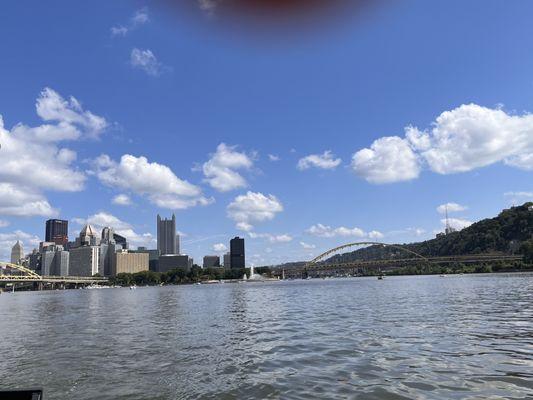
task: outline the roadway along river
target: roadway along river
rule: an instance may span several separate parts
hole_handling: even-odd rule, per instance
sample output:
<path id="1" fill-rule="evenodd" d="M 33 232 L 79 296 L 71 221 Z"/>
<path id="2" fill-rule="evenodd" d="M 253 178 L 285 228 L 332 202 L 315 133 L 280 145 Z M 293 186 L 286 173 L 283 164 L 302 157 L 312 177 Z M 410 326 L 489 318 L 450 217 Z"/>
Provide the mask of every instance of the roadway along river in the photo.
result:
<path id="1" fill-rule="evenodd" d="M 426 277 L 366 278 L 339 280 L 321 280 L 126 289 L 81 290 L 2 294 L 0 298 L 0 387 L 45 387 L 47 399 L 278 399 L 341 398 L 364 399 L 442 399 L 533 398 L 533 274 Z"/>

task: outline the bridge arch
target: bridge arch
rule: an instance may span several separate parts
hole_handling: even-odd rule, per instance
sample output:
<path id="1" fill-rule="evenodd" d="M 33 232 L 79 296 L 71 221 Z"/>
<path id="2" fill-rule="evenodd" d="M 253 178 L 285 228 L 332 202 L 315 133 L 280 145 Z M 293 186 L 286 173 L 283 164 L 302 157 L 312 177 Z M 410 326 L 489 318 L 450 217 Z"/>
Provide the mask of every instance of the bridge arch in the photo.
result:
<path id="1" fill-rule="evenodd" d="M 353 247 L 366 246 L 379 246 L 388 247 L 400 250 L 406 252 L 419 258 L 427 262 L 430 262 L 427 258 L 413 251 L 397 245 L 390 244 L 379 242 L 372 242 L 366 241 L 364 242 L 358 242 L 350 243 L 336 247 L 325 252 L 316 257 L 305 265 L 306 269 L 315 265 L 329 256 L 337 252 L 337 251 Z"/>
<path id="2" fill-rule="evenodd" d="M 0 267 L 3 268 L 8 268 L 16 270 L 26 274 L 24 275 L 33 279 L 37 279 L 42 280 L 42 277 L 34 271 L 23 266 L 15 264 L 4 262 L 0 262 Z M 1 272 L 0 275 L 2 275 Z"/>

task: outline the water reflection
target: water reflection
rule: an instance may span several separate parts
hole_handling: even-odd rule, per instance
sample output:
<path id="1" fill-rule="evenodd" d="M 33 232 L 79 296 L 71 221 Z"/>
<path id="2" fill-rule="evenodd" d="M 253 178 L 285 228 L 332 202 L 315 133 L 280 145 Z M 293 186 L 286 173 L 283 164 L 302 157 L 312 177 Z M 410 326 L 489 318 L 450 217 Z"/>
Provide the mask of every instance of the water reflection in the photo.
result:
<path id="1" fill-rule="evenodd" d="M 383 281 L 368 279 L 236 284 L 127 289 L 4 294 L 0 298 L 2 313 L 0 351 L 0 371 L 13 371 L 2 375 L 2 385 L 45 386 L 49 399 L 69 399 L 75 392 L 80 399 L 257 398 L 333 398 L 382 399 L 419 398 L 438 399 L 476 397 L 528 398 L 533 389 L 533 275 L 492 275 L 482 276 L 388 278 Z"/>

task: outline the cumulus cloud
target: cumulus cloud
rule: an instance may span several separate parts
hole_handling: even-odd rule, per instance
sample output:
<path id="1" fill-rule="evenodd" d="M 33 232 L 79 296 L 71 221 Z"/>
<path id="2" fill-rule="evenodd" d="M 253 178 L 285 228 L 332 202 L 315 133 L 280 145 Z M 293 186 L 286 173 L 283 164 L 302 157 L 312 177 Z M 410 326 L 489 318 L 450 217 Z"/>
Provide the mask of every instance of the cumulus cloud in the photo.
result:
<path id="1" fill-rule="evenodd" d="M 147 73 L 148 75 L 156 77 L 160 75 L 166 68 L 156 57 L 153 52 L 149 49 L 143 49 L 133 48 L 130 54 L 130 62 L 131 66 L 135 68 L 140 69 Z"/>
<path id="2" fill-rule="evenodd" d="M 417 156 L 409 145 L 408 141 L 404 140 L 399 137 L 384 137 L 373 142 L 370 148 L 363 149 L 355 153 L 352 158 L 352 168 L 356 174 L 371 183 L 379 184 L 413 180 L 418 177 L 420 173 L 420 166 Z"/>
<path id="3" fill-rule="evenodd" d="M 465 172 L 497 163 L 501 163 L 528 171 L 533 170 L 533 114 L 512 115 L 499 108 L 493 109 L 473 104 L 467 104 L 441 114 L 427 131 L 411 126 L 405 128 L 405 139 L 396 136 L 382 138 L 375 141 L 370 149 L 363 149 L 354 154 L 352 167 L 358 175 L 373 183 L 387 183 L 413 179 L 418 177 L 422 165 L 439 174 L 449 174 Z"/>
<path id="4" fill-rule="evenodd" d="M 128 195 L 124 194 L 119 194 L 115 196 L 114 196 L 112 200 L 112 203 L 116 205 L 128 206 L 132 204 L 131 198 Z"/>
<path id="5" fill-rule="evenodd" d="M 207 183 L 215 189 L 221 192 L 225 192 L 246 187 L 247 183 L 244 177 L 237 171 L 250 169 L 253 165 L 253 161 L 251 157 L 242 152 L 238 152 L 235 146 L 228 146 L 224 143 L 220 143 L 215 152 L 208 161 L 203 164 L 202 169 Z"/>
<path id="6" fill-rule="evenodd" d="M 297 168 L 300 170 L 305 170 L 314 167 L 314 168 L 325 169 L 329 170 L 334 169 L 340 165 L 342 161 L 340 158 L 335 158 L 331 151 L 327 150 L 322 154 L 313 154 L 302 158 L 298 161 Z"/>
<path id="7" fill-rule="evenodd" d="M 114 229 L 115 233 L 125 237 L 132 246 L 136 247 L 140 246 L 149 247 L 157 243 L 154 237 L 151 233 L 146 233 L 140 234 L 135 231 L 131 224 L 121 220 L 113 215 L 102 211 L 90 216 L 85 219 L 81 218 L 75 218 L 71 221 L 80 225 L 88 224 L 92 225 L 99 233 L 105 227 L 110 227 Z"/>
<path id="8" fill-rule="evenodd" d="M 375 240 L 384 238 L 384 234 L 378 231 L 374 230 L 370 232 L 369 231 L 368 236 L 369 238 Z"/>
<path id="9" fill-rule="evenodd" d="M 93 161 L 94 168 L 93 172 L 104 185 L 133 192 L 146 197 L 154 204 L 161 208 L 176 209 L 184 209 L 198 205 L 209 205 L 213 200 L 204 197 L 199 187 L 177 177 L 171 169 L 164 165 L 148 161 L 146 157 L 136 157 L 125 153 L 118 163 L 106 155 L 102 155 Z"/>
<path id="10" fill-rule="evenodd" d="M 309 244 L 305 242 L 301 241 L 300 244 L 302 248 L 310 250 L 311 249 L 315 249 L 316 247 L 317 246 L 313 244 Z"/>
<path id="11" fill-rule="evenodd" d="M 271 220 L 279 213 L 283 211 L 283 205 L 274 195 L 266 195 L 259 193 L 248 191 L 246 195 L 242 195 L 238 196 L 228 205 L 227 210 L 228 217 L 235 221 L 237 225 L 237 228 L 246 231 L 252 231 L 254 223 Z"/>
<path id="12" fill-rule="evenodd" d="M 118 36 L 125 36 L 132 31 L 145 24 L 149 22 L 150 18 L 149 19 L 148 9 L 145 7 L 136 11 L 134 15 L 129 20 L 128 24 L 124 25 L 118 25 L 111 27 L 111 35 L 115 37 Z"/>
<path id="13" fill-rule="evenodd" d="M 361 238 L 365 237 L 366 233 L 361 229 L 356 227 L 352 228 L 343 227 L 343 226 L 335 228 L 325 225 L 319 223 L 310 227 L 306 232 L 314 236 L 322 237 L 327 238 L 331 238 L 339 236 L 342 237 L 347 237 L 351 236 Z"/>
<path id="14" fill-rule="evenodd" d="M 272 154 L 268 154 L 268 157 L 269 161 L 274 162 L 281 160 L 280 159 L 280 157 L 276 155 Z"/>
<path id="15" fill-rule="evenodd" d="M 78 155 L 73 150 L 60 146 L 60 142 L 98 138 L 109 125 L 105 119 L 84 109 L 76 98 L 71 97 L 67 100 L 50 88 L 45 88 L 36 100 L 36 113 L 44 122 L 40 125 L 32 127 L 21 123 L 17 124 L 10 130 L 6 129 L 2 116 L 0 114 L 0 159 L 2 163 L 0 170 L 0 180 L 3 184 L 2 191 L 11 193 L 11 200 L 4 197 L 0 202 L 5 214 L 14 215 L 31 215 L 52 216 L 57 213 L 50 205 L 42 193 L 46 191 L 81 191 L 84 187 L 85 175 L 73 166 Z M 14 203 L 15 197 L 19 203 Z"/>
<path id="16" fill-rule="evenodd" d="M 223 253 L 227 251 L 228 249 L 226 245 L 222 243 L 217 243 L 212 246 L 212 250 L 215 252 L 219 253 Z"/>
<path id="17" fill-rule="evenodd" d="M 0 183 L 0 215 L 5 215 L 27 217 L 35 216 L 52 217 L 57 216 L 59 212 L 57 209 L 53 208 L 44 196 L 38 192 L 23 186 L 19 186 L 8 183 Z"/>
<path id="18" fill-rule="evenodd" d="M 271 243 L 284 243 L 291 242 L 293 239 L 290 235 L 286 234 L 275 235 L 267 233 L 261 233 L 249 232 L 249 236 L 253 239 L 260 238 L 266 239 Z"/>
<path id="19" fill-rule="evenodd" d="M 451 202 L 437 206 L 437 212 L 441 214 L 445 214 L 446 212 L 451 213 L 464 211 L 468 209 L 468 207 L 452 202 Z"/>

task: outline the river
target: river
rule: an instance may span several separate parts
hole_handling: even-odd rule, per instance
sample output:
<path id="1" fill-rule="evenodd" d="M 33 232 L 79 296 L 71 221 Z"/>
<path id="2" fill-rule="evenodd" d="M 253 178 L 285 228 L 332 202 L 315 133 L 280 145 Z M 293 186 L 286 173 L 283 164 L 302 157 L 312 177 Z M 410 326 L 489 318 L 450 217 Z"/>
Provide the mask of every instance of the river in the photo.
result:
<path id="1" fill-rule="evenodd" d="M 405 277 L 337 279 L 256 283 L 108 289 L 5 293 L 0 296 L 0 388 L 44 387 L 46 399 L 334 399 L 442 399 L 533 398 L 533 273 L 476 275 Z"/>

